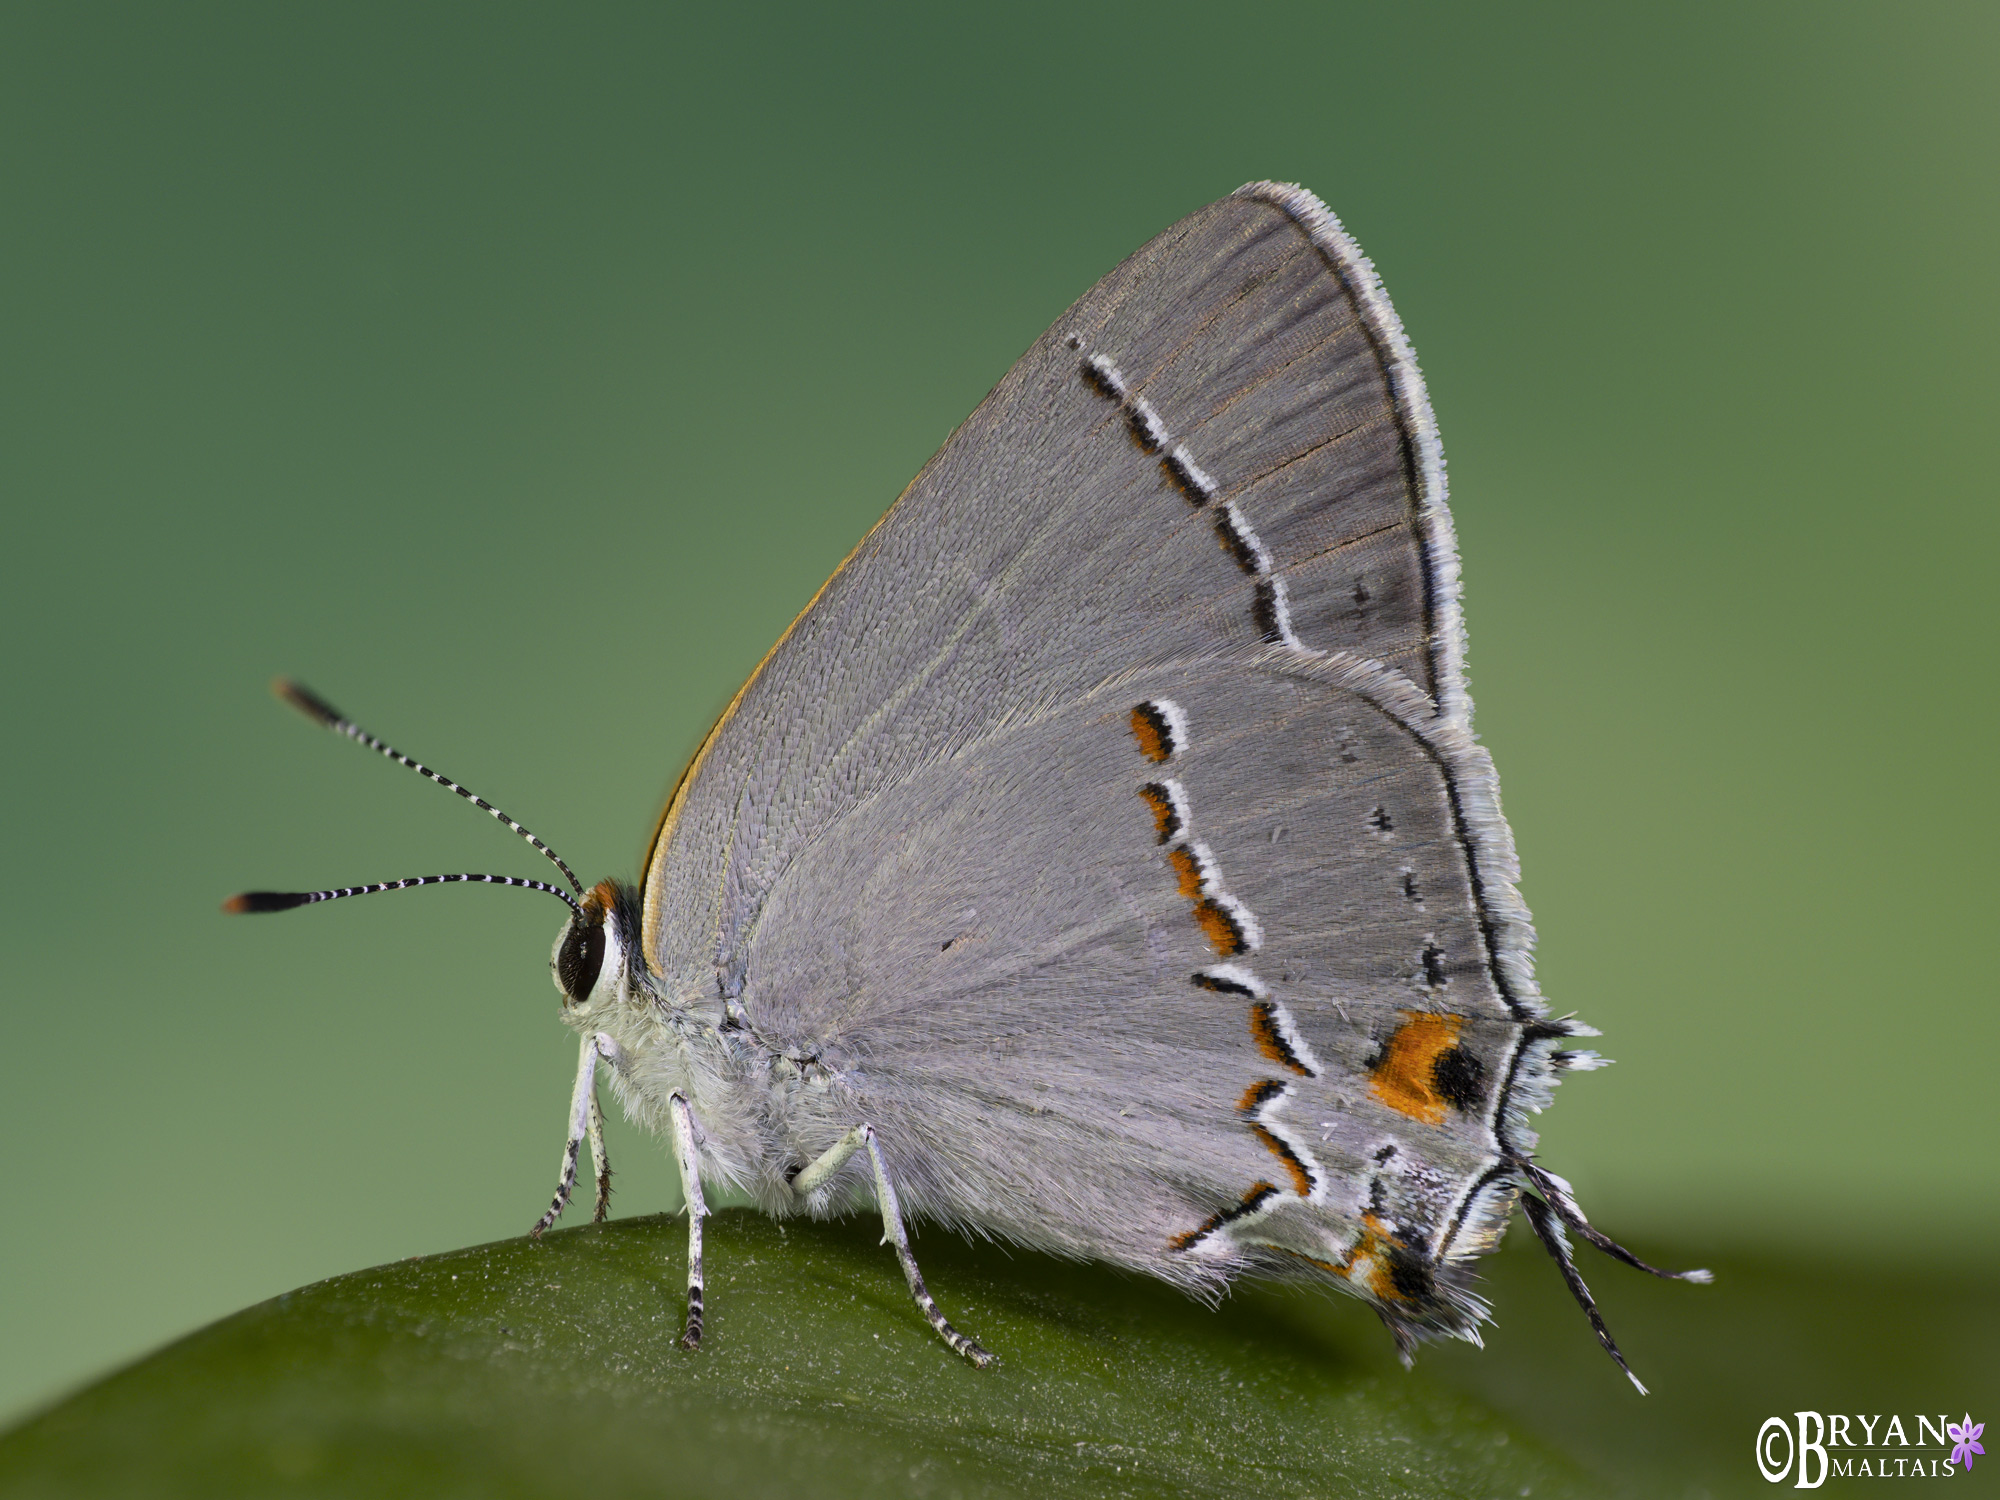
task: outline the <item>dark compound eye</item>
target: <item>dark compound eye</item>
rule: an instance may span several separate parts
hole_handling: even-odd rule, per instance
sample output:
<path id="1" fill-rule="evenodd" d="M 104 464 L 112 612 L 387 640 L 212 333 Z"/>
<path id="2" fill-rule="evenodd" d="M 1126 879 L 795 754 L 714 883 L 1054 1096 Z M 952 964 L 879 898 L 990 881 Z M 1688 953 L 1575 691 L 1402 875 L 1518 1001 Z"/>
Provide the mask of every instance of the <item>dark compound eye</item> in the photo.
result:
<path id="1" fill-rule="evenodd" d="M 556 963 L 557 977 L 565 993 L 573 1003 L 580 1003 L 587 998 L 597 982 L 603 965 L 606 948 L 606 936 L 601 923 L 573 928 L 562 944 Z"/>

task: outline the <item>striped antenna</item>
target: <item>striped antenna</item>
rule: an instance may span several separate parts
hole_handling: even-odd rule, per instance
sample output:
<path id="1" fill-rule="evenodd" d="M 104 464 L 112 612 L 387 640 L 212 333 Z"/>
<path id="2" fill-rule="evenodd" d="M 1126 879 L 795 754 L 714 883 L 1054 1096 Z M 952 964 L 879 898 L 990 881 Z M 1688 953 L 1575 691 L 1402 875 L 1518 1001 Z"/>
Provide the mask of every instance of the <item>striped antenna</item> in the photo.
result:
<path id="1" fill-rule="evenodd" d="M 519 887 L 548 893 L 562 900 L 578 915 L 582 915 L 581 907 L 570 893 L 553 884 L 526 878 L 470 873 L 425 876 L 339 889 L 305 892 L 254 891 L 237 894 L 223 903 L 222 911 L 232 914 L 269 913 L 336 899 L 428 885 L 469 882 Z"/>
<path id="2" fill-rule="evenodd" d="M 292 679 L 280 677 L 271 684 L 275 695 L 313 721 L 387 757 L 446 788 L 485 811 L 528 842 L 561 870 L 574 892 L 580 896 L 584 888 L 564 860 L 532 832 L 493 805 L 456 782 L 410 758 L 357 725 L 324 700 Z M 482 876 L 455 876 L 448 879 L 490 879 Z M 310 899 L 328 899 L 323 893 Z M 385 890 L 390 886 L 365 888 Z"/>

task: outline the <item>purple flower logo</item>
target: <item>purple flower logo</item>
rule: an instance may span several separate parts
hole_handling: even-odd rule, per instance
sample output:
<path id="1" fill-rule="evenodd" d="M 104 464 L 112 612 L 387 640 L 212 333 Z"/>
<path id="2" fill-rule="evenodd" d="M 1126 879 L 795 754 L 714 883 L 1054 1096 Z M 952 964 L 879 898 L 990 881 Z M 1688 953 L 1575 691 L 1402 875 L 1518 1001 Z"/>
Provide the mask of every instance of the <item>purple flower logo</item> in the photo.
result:
<path id="1" fill-rule="evenodd" d="M 1961 1424 L 1948 1424 L 1947 1434 L 1955 1444 L 1948 1462 L 1962 1465 L 1969 1470 L 1974 1455 L 1984 1455 L 1985 1450 L 1978 1440 L 1983 1433 L 1984 1423 L 1974 1424 L 1968 1413 Z"/>

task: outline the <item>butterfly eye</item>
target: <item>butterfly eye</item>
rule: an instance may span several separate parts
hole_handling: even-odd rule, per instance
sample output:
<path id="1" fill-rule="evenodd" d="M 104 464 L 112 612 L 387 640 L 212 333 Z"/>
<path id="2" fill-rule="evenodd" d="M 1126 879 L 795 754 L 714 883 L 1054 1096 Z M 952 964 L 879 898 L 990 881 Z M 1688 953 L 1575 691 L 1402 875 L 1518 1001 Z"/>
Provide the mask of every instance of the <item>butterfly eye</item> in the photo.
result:
<path id="1" fill-rule="evenodd" d="M 598 923 L 589 925 L 573 924 L 562 944 L 555 961 L 557 979 L 569 1004 L 580 1004 L 587 999 L 597 983 L 606 954 L 606 937 L 603 924 Z"/>

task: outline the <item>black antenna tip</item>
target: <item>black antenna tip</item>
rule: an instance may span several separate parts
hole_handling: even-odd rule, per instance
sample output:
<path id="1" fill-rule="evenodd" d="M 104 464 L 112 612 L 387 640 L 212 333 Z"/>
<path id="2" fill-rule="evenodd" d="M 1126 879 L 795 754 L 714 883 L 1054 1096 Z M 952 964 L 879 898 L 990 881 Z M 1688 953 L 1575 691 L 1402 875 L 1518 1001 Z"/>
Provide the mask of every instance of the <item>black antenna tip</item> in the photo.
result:
<path id="1" fill-rule="evenodd" d="M 294 680 L 282 676 L 272 680 L 272 690 L 275 696 L 309 718 L 325 727 L 333 727 L 344 721 L 344 716 L 330 704 Z"/>
<path id="2" fill-rule="evenodd" d="M 252 891 L 234 895 L 222 904 L 222 910 L 229 914 L 267 913 L 291 909 L 310 903 L 309 893 Z"/>

